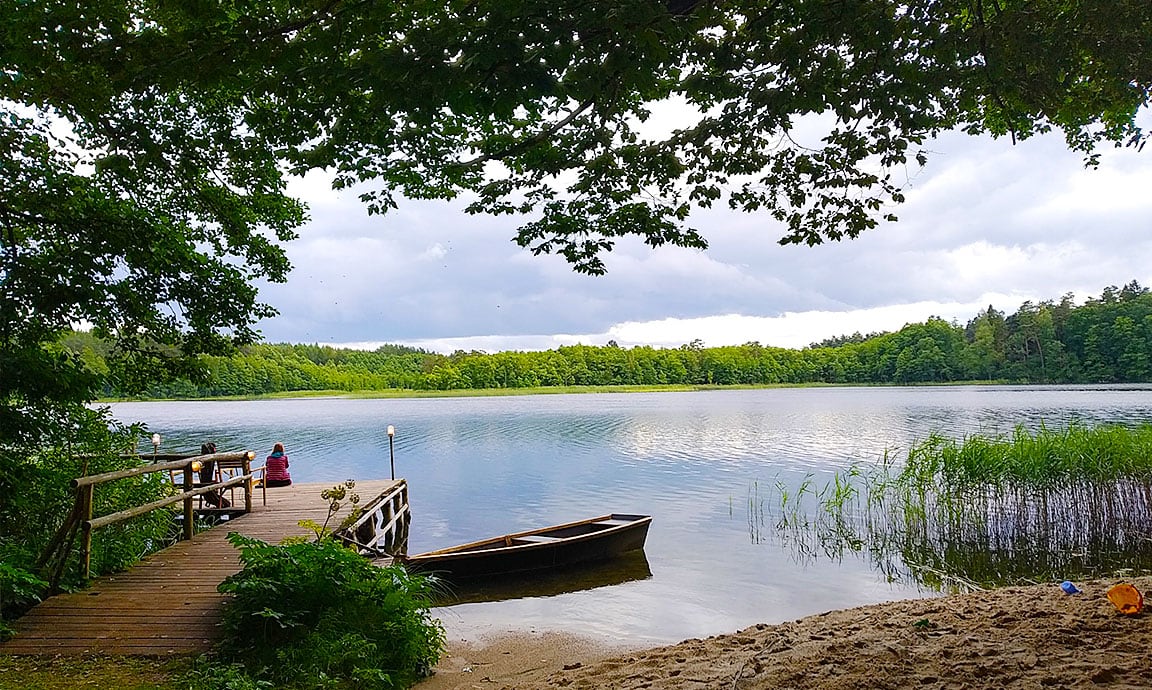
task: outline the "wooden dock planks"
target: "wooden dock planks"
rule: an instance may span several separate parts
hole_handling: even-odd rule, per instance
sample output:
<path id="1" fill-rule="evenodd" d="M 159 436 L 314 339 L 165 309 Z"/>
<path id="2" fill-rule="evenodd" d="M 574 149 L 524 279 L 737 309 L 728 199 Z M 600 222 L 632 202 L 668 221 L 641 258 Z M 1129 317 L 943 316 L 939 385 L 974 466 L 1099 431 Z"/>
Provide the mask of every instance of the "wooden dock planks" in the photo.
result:
<path id="1" fill-rule="evenodd" d="M 50 597 L 13 624 L 18 635 L 0 645 L 0 654 L 39 655 L 87 655 L 92 654 L 158 656 L 207 652 L 218 634 L 217 625 L 225 596 L 216 591 L 217 585 L 240 568 L 237 550 L 226 541 L 227 534 L 233 531 L 274 543 L 288 536 L 311 534 L 297 523 L 306 518 L 323 524 L 328 504 L 319 495 L 330 484 L 297 484 L 267 490 L 267 506 L 261 506 L 257 492 L 253 512 L 198 534 L 150 556 L 126 572 L 96 578 L 87 590 Z M 392 488 L 399 480 L 358 481 L 354 490 L 367 500 Z"/>

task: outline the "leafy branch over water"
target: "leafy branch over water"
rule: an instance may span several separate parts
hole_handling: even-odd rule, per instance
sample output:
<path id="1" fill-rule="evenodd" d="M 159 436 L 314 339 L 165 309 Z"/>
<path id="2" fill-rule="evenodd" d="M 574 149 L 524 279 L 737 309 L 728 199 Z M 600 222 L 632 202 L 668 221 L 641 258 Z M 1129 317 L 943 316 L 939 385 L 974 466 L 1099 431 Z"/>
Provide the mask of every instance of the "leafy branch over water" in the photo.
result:
<path id="1" fill-rule="evenodd" d="M 765 510 L 758 483 L 749 492 L 749 525 L 754 541 L 761 541 L 767 528 L 800 558 L 841 558 L 847 552 L 863 552 L 889 579 L 911 579 L 934 589 L 972 589 L 1013 583 L 1105 575 L 1123 571 L 1149 571 L 1152 563 L 1152 424 L 1138 427 L 1073 425 L 1057 431 L 1043 427 L 1033 433 L 1019 426 L 1011 436 L 970 436 L 960 440 L 934 435 L 912 447 L 901 465 L 887 453 L 877 465 L 857 464 L 836 474 L 820 487 L 809 474 L 795 489 L 782 481 L 775 484 L 771 510 Z"/>

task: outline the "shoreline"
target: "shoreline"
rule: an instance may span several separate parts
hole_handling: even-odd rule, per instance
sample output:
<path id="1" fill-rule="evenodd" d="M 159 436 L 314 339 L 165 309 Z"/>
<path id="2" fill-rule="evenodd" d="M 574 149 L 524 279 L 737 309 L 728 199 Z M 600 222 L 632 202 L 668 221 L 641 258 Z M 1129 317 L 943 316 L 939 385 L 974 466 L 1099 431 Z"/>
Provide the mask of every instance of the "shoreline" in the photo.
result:
<path id="1" fill-rule="evenodd" d="M 1068 596 L 1054 583 L 899 601 L 826 612 L 774 625 L 754 625 L 739 631 L 655 647 L 630 646 L 627 641 L 587 638 L 555 631 L 501 630 L 467 639 L 451 638 L 433 676 L 413 686 L 418 690 L 539 690 L 558 687 L 567 690 L 770 690 L 787 689 L 842 690 L 847 688 L 960 690 L 1065 688 L 1125 690 L 1148 687 L 1152 671 L 1152 610 L 1138 616 L 1121 616 L 1105 597 L 1107 588 L 1119 582 L 1129 582 L 1145 593 L 1152 589 L 1152 575 L 1076 582 L 1084 593 Z M 0 690 L 70 690 L 81 685 L 97 688 L 147 687 L 171 689 L 188 687 L 186 675 L 196 663 L 193 657 L 0 657 Z"/>
<path id="2" fill-rule="evenodd" d="M 593 689 L 806 688 L 1000 688 L 1146 688 L 1152 669 L 1152 612 L 1130 617 L 1119 614 L 1104 595 L 1111 585 L 1129 581 L 1144 593 L 1152 589 L 1152 575 L 1126 579 L 1110 578 L 1077 583 L 1083 593 L 1067 596 L 1056 583 L 1005 588 L 925 599 L 902 600 L 826 612 L 775 625 L 759 624 L 740 631 L 645 649 L 557 632 L 508 631 L 474 640 L 451 640 L 434 676 L 415 685 L 416 690 L 455 690 L 459 689 L 530 690 L 541 688 Z"/>
<path id="3" fill-rule="evenodd" d="M 587 386 L 543 386 L 519 388 L 452 389 L 448 390 L 415 389 L 292 391 L 254 395 L 237 395 L 202 397 L 158 398 L 139 397 L 123 398 L 98 398 L 95 402 L 99 404 L 163 402 L 219 402 L 337 398 L 342 399 L 412 399 L 490 397 L 513 397 L 539 395 L 613 394 L 679 392 L 700 392 L 742 390 L 765 390 L 819 388 L 948 388 L 966 386 L 1082 386 L 1102 384 L 1056 384 L 1040 383 L 1034 384 L 997 380 L 966 380 L 962 381 L 919 383 L 830 383 L 820 382 L 722 385 L 716 384 L 591 385 Z M 1117 386 L 1147 384 L 1103 384 Z"/>

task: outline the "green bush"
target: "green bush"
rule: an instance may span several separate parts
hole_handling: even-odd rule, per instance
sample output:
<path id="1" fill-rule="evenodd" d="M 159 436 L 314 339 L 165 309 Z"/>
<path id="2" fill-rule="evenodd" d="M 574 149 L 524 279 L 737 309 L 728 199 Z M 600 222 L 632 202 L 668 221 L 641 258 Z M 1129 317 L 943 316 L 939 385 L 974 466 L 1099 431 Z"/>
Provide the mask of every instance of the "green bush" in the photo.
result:
<path id="1" fill-rule="evenodd" d="M 222 622 L 223 636 L 217 653 L 220 661 L 245 664 L 253 679 L 272 682 L 276 687 L 309 688 L 402 688 L 429 674 L 443 649 L 445 635 L 441 624 L 430 616 L 432 589 L 429 579 L 408 573 L 400 566 L 377 568 L 353 550 L 326 536 L 313 542 L 291 541 L 276 546 L 234 533 L 227 538 L 241 550 L 242 571 L 226 579 L 218 589 L 234 596 L 225 605 Z"/>
<path id="2" fill-rule="evenodd" d="M 207 655 L 202 655 L 193 662 L 192 668 L 177 679 L 175 686 L 189 690 L 271 690 L 275 687 L 271 682 L 252 678 L 244 665 L 239 663 L 225 664 L 216 662 Z"/>
<path id="3" fill-rule="evenodd" d="M 6 609 L 17 610 L 23 610 L 39 602 L 42 594 L 48 584 L 35 575 L 20 567 L 5 562 L 4 551 L 0 548 L 0 614 Z M 7 639 L 13 632 L 11 628 L 4 623 L 3 615 L 0 615 L 0 641 Z"/>
<path id="4" fill-rule="evenodd" d="M 124 426 L 114 421 L 105 408 L 95 409 L 71 409 L 45 422 L 46 433 L 26 443 L 0 443 L 0 562 L 7 568 L 0 576 L 0 620 L 20 614 L 46 594 L 47 573 L 37 571 L 37 561 L 54 534 L 71 512 L 76 496 L 70 482 L 77 477 L 139 466 L 139 458 L 122 454 L 135 447 L 137 439 L 145 432 L 142 426 Z M 92 573 L 100 574 L 122 570 L 149 553 L 166 546 L 173 521 L 170 511 L 160 510 L 94 532 L 91 559 Z M 172 485 L 160 473 L 128 478 L 94 487 L 94 515 L 104 515 L 150 502 L 172 493 Z M 84 579 L 75 539 L 58 583 L 64 590 L 82 586 Z"/>

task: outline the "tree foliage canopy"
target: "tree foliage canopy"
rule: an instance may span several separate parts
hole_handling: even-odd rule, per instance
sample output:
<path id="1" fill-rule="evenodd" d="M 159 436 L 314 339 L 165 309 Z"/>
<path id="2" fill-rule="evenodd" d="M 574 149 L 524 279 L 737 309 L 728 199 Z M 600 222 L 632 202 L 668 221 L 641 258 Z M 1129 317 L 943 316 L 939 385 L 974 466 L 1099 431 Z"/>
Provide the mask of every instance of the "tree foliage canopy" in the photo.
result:
<path id="1" fill-rule="evenodd" d="M 890 333 L 853 334 L 825 340 L 800 350 L 750 343 L 737 346 L 706 347 L 699 341 L 673 348 L 572 345 L 546 351 L 440 354 L 391 345 L 371 352 L 315 345 L 263 344 L 248 346 L 231 357 L 205 357 L 208 378 L 196 383 L 180 380 L 154 386 L 146 394 L 158 398 L 246 396 L 298 391 L 345 391 L 501 389 L 578 386 L 746 385 L 828 383 L 833 384 L 911 384 L 968 381 L 998 381 L 1018 383 L 1146 383 L 1152 381 L 1152 294 L 1134 280 L 1122 288 L 1107 287 L 1102 295 L 1077 306 L 1069 293 L 1057 301 L 1026 302 L 1008 316 L 990 306 L 963 326 L 934 317 Z M 65 344 L 99 369 L 105 345 L 87 333 L 66 337 Z M 114 398 L 123 392 L 109 387 L 104 393 Z"/>
<path id="2" fill-rule="evenodd" d="M 717 205 L 765 213 L 785 228 L 781 242 L 811 244 L 852 237 L 893 215 L 907 166 L 925 163 L 927 139 L 948 129 L 1020 138 L 1055 129 L 1091 163 L 1100 142 L 1140 146 L 1146 137 L 1134 120 L 1152 88 L 1152 7 L 1144 0 L 757 0 L 465 1 L 253 0 L 170 2 L 107 0 L 0 0 L 0 281 L 0 388 L 8 429 L 30 427 L 13 409 L 90 396 L 94 383 L 83 368 L 46 342 L 71 324 L 87 322 L 116 339 L 122 363 L 111 371 L 131 384 L 182 368 L 181 354 L 212 352 L 254 339 L 253 323 L 273 311 L 258 302 L 253 279 L 283 280 L 288 266 L 279 245 L 305 221 L 302 205 L 285 195 L 286 177 L 324 168 L 341 188 L 357 186 L 370 213 L 392 209 L 400 196 L 446 200 L 465 194 L 469 212 L 524 215 L 515 241 L 536 253 L 561 253 L 579 272 L 603 273 L 602 254 L 623 236 L 638 236 L 652 246 L 704 247 L 706 238 L 689 224 L 692 210 Z M 697 115 L 674 130 L 651 118 L 654 103 L 677 102 Z M 802 123 L 816 123 L 824 132 L 810 141 L 797 134 Z"/>

